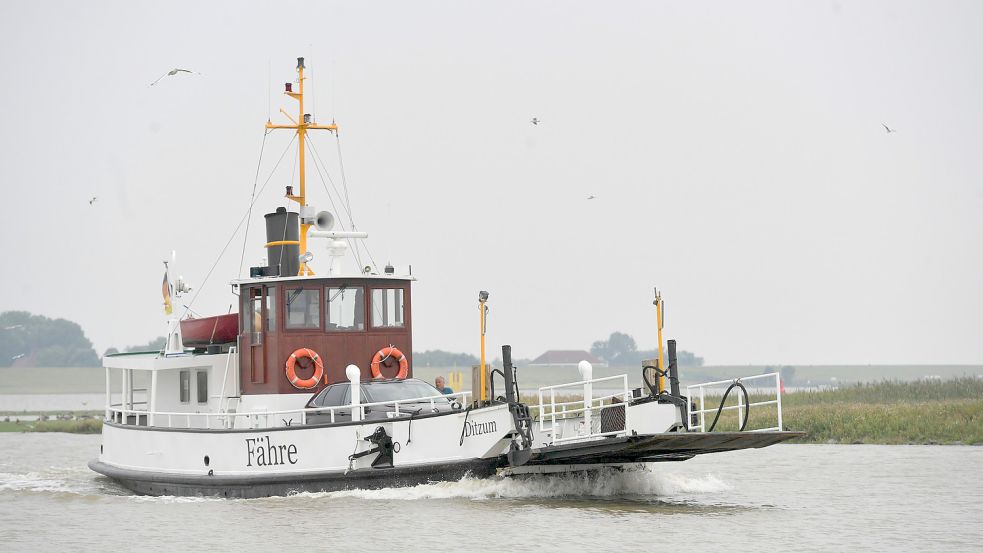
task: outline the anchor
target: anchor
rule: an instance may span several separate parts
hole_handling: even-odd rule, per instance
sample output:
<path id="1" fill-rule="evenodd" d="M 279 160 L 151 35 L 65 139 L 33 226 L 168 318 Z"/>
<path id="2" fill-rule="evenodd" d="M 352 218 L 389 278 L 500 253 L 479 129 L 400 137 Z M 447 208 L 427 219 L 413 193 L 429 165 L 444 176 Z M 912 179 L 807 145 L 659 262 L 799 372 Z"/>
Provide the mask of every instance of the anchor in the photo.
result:
<path id="1" fill-rule="evenodd" d="M 349 462 L 374 453 L 378 453 L 378 455 L 371 463 L 372 468 L 393 468 L 393 454 L 399 451 L 399 446 L 398 442 L 394 442 L 383 427 L 379 426 L 372 434 L 362 439 L 374 444 L 377 446 L 368 450 L 350 455 Z"/>

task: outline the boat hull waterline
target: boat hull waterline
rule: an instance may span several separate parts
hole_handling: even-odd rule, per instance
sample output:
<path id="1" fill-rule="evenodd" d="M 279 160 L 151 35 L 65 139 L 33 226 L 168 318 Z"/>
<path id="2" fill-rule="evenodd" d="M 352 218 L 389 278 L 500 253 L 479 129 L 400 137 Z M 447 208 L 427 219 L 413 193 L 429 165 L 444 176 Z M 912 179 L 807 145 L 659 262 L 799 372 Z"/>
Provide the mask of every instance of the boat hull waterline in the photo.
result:
<path id="1" fill-rule="evenodd" d="M 476 429 L 492 427 L 503 430 L 465 448 L 464 442 L 475 436 L 464 436 L 469 412 L 414 420 L 417 430 L 411 430 L 409 421 L 386 422 L 382 424 L 399 444 L 391 467 L 372 467 L 378 453 L 350 461 L 349 451 L 332 453 L 317 449 L 316 444 L 338 443 L 338 435 L 345 432 L 351 440 L 379 427 L 379 423 L 320 427 L 315 426 L 256 430 L 172 430 L 161 432 L 138 426 L 105 423 L 106 445 L 126 445 L 134 463 L 141 456 L 154 458 L 142 466 L 123 466 L 94 459 L 88 466 L 140 495 L 203 496 L 249 498 L 310 492 L 399 487 L 470 478 L 584 471 L 649 462 L 683 461 L 702 454 L 765 447 L 804 435 L 798 431 L 692 433 L 683 431 L 599 438 L 533 448 L 529 459 L 520 466 L 511 466 L 507 454 L 513 431 L 504 406 L 499 406 L 467 427 Z M 167 442 L 184 452 L 181 459 L 198 458 L 203 451 L 226 452 L 197 469 L 179 468 L 152 448 L 161 446 L 160 435 L 170 436 Z M 446 455 L 439 459 L 414 456 L 411 432 L 417 432 L 424 452 L 461 450 L 456 456 Z M 431 432 L 437 427 L 458 426 L 451 443 L 428 444 L 425 436 L 450 436 Z M 300 459 L 311 453 L 313 447 L 315 462 L 302 464 Z M 242 447 L 217 449 L 222 441 Z M 373 445 L 359 439 L 355 448 L 365 450 L 361 444 Z M 466 456 L 484 449 L 485 456 Z M 165 471 L 154 466 L 173 466 Z"/>

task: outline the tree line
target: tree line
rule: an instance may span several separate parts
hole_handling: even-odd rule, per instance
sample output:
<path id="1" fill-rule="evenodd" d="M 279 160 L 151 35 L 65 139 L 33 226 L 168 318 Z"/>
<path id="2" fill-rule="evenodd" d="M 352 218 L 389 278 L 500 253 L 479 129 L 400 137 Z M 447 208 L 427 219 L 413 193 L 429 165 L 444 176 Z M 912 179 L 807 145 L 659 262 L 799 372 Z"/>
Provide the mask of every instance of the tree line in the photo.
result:
<path id="1" fill-rule="evenodd" d="M 611 365 L 624 366 L 641 364 L 643 360 L 658 359 L 658 349 L 646 350 L 639 350 L 633 337 L 624 333 L 615 331 L 605 340 L 598 340 L 593 343 L 590 350 L 591 354 L 607 362 Z M 680 366 L 703 366 L 703 359 L 690 352 L 677 349 L 677 361 Z"/>
<path id="2" fill-rule="evenodd" d="M 8 311 L 0 314 L 0 368 L 14 365 L 40 367 L 84 367 L 100 365 L 100 358 L 78 324 L 64 319 L 53 319 L 23 311 Z M 620 366 L 638 365 L 644 360 L 658 358 L 658 350 L 639 350 L 635 341 L 630 335 L 616 331 L 605 340 L 594 341 L 590 349 L 591 354 L 613 365 Z M 470 367 L 479 363 L 479 357 L 468 353 L 457 353 L 437 349 L 413 353 L 415 366 L 454 367 Z M 104 355 L 127 351 L 156 351 L 164 348 L 165 338 L 161 335 L 145 344 L 130 346 L 119 349 L 112 347 L 106 350 Z M 703 359 L 687 351 L 677 351 L 677 358 L 681 366 L 703 366 Z M 793 368 L 787 366 L 782 373 L 788 373 L 787 380 L 794 378 Z M 529 363 L 527 359 L 515 359 L 514 363 L 519 366 Z M 497 357 L 491 362 L 497 366 L 502 363 Z"/>
<path id="3" fill-rule="evenodd" d="M 61 318 L 53 319 L 23 311 L 8 311 L 0 314 L 0 367 L 9 367 L 13 365 L 41 367 L 87 367 L 100 365 L 100 359 L 79 324 Z"/>

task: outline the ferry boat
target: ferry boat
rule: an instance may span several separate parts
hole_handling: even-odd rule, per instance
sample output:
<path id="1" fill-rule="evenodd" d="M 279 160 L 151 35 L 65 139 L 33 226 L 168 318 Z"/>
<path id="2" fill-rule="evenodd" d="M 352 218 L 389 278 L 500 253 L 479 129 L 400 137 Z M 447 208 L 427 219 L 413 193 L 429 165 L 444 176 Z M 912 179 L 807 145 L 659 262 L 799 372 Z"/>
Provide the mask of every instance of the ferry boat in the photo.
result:
<path id="1" fill-rule="evenodd" d="M 594 379 L 589 362 L 580 362 L 579 377 L 572 382 L 538 389 L 538 406 L 522 403 L 510 346 L 502 346 L 503 366 L 492 370 L 484 355 L 488 292 L 478 293 L 481 362 L 473 371 L 472 389 L 449 394 L 413 377 L 412 275 L 368 266 L 346 271 L 347 241 L 367 239 L 367 233 L 334 229 L 334 216 L 308 204 L 305 177 L 306 133 L 317 130 L 337 133 L 337 125 L 318 125 L 304 109 L 304 58 L 298 58 L 295 82 L 286 83 L 284 93 L 299 103 L 298 117 L 285 124 L 266 123 L 266 128 L 295 131 L 298 145 L 299 191 L 286 186 L 286 196 L 298 209 L 279 208 L 265 215 L 267 266 L 250 268 L 250 276 L 231 281 L 239 312 L 211 317 L 176 316 L 170 303 L 190 290 L 182 279 L 173 284 L 167 272 L 163 284 L 167 329 L 166 345 L 161 351 L 111 354 L 104 358 L 106 397 L 102 444 L 88 467 L 138 494 L 252 497 L 352 488 L 402 486 L 463 478 L 579 471 L 649 462 L 686 460 L 700 454 L 768 446 L 802 434 L 783 430 L 778 375 L 752 376 L 775 386 L 774 400 L 750 402 L 742 379 L 680 388 L 673 340 L 663 348 L 661 294 L 655 296 L 660 358 L 642 366 L 644 388 L 631 388 L 628 375 Z M 777 409 L 777 426 L 750 431 L 745 428 L 751 407 Z M 314 273 L 308 242 L 327 240 L 329 264 L 324 274 Z M 712 432 L 720 413 L 737 409 L 741 431 Z M 724 406 L 729 391 L 740 390 L 736 405 Z M 728 386 L 724 395 L 711 393 L 714 386 Z"/>

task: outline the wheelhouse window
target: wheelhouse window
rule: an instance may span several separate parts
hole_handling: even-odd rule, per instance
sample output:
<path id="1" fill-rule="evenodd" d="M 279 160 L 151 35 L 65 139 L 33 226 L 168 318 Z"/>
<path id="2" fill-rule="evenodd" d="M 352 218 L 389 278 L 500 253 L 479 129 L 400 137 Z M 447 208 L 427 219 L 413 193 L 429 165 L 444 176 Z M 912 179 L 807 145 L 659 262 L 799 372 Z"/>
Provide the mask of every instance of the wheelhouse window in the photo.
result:
<path id="1" fill-rule="evenodd" d="M 276 295 L 277 291 L 276 287 L 268 287 L 265 289 L 266 295 L 266 332 L 274 332 L 276 329 Z"/>
<path id="2" fill-rule="evenodd" d="M 286 290 L 286 314 L 285 329 L 297 329 L 320 328 L 320 290 L 311 288 L 298 288 Z"/>
<path id="3" fill-rule="evenodd" d="M 326 287 L 326 329 L 330 331 L 357 331 L 365 329 L 365 319 L 364 288 L 360 286 L 344 286 L 340 287 Z"/>
<path id="4" fill-rule="evenodd" d="M 196 373 L 197 381 L 197 402 L 200 404 L 204 404 L 208 402 L 208 375 L 207 371 L 199 371 Z"/>
<path id="5" fill-rule="evenodd" d="M 179 385 L 180 403 L 190 403 L 190 371 L 182 370 L 179 375 Z"/>
<path id="6" fill-rule="evenodd" d="M 248 290 L 248 295 L 244 300 L 244 311 L 243 322 L 244 332 L 248 334 L 258 333 L 262 332 L 262 290 L 259 288 L 252 288 Z"/>
<path id="7" fill-rule="evenodd" d="M 372 327 L 405 327 L 404 310 L 404 297 L 402 288 L 394 288 L 390 289 L 372 289 Z"/>

